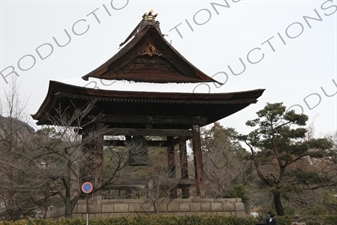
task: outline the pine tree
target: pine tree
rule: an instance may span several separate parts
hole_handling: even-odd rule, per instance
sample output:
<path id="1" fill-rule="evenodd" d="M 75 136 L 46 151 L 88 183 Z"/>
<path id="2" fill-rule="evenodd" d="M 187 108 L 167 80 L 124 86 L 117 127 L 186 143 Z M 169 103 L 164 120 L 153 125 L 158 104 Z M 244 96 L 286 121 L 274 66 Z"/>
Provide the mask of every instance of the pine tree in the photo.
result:
<path id="1" fill-rule="evenodd" d="M 316 189 L 331 184 L 333 180 L 332 174 L 324 170 L 316 171 L 314 165 L 316 159 L 322 159 L 329 160 L 329 151 L 332 146 L 332 142 L 325 138 L 307 138 L 308 129 L 304 127 L 309 117 L 303 114 L 297 114 L 293 111 L 286 111 L 286 107 L 281 103 L 268 103 L 263 109 L 257 112 L 258 118 L 246 122 L 246 125 L 256 129 L 246 135 L 239 135 L 240 140 L 244 141 L 249 147 L 251 154 L 251 160 L 253 161 L 257 174 L 263 185 L 273 196 L 273 204 L 278 215 L 285 215 L 284 205 L 282 199 L 289 198 L 292 193 L 299 193 L 311 189 Z"/>

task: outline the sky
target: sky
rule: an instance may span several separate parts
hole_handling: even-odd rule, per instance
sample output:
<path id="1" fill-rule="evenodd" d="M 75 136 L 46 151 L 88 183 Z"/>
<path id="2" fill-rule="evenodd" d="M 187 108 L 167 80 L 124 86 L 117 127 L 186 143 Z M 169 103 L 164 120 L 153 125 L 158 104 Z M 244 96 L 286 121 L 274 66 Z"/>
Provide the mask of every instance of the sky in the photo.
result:
<path id="1" fill-rule="evenodd" d="M 21 98 L 27 100 L 26 110 L 28 114 L 35 114 L 46 96 L 50 80 L 76 83 L 80 86 L 94 87 L 104 89 L 114 89 L 115 83 L 107 81 L 92 83 L 83 83 L 80 78 L 98 67 L 118 52 L 119 45 L 130 33 L 140 21 L 143 14 L 151 9 L 158 14 L 161 30 L 167 40 L 188 60 L 206 74 L 223 83 L 221 86 L 210 85 L 190 86 L 188 91 L 220 92 L 245 91 L 255 89 L 267 89 L 256 103 L 220 121 L 224 127 L 233 127 L 243 134 L 248 132 L 246 121 L 257 117 L 256 112 L 264 107 L 267 103 L 283 102 L 286 107 L 309 116 L 308 124 L 314 126 L 316 135 L 321 136 L 337 132 L 337 0 L 292 1 L 280 0 L 259 1 L 251 0 L 203 1 L 135 1 L 131 0 L 91 1 L 52 1 L 0 0 L 0 71 L 1 101 L 4 102 L 4 94 L 15 77 L 20 86 L 19 90 Z M 172 86 L 172 90 L 179 92 L 179 86 Z M 127 90 L 128 85 L 124 83 Z"/>

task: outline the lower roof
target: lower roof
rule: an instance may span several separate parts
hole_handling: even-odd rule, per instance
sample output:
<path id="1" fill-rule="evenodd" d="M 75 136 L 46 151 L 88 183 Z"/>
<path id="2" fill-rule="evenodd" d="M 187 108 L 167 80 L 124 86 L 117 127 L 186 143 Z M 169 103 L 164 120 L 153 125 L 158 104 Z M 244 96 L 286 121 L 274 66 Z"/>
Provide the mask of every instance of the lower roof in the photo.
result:
<path id="1" fill-rule="evenodd" d="M 264 89 L 259 89 L 246 91 L 225 93 L 194 93 L 172 92 L 161 92 L 127 91 L 103 90 L 76 86 L 54 81 L 50 81 L 48 93 L 45 99 L 36 114 L 32 115 L 33 119 L 37 120 L 37 125 L 49 124 L 53 124 L 46 115 L 57 116 L 56 109 L 61 108 L 71 114 L 75 110 L 75 106 L 80 107 L 85 105 L 92 101 L 95 101 L 95 106 L 90 113 L 90 115 L 96 115 L 101 114 L 111 118 L 124 118 L 119 121 L 115 119 L 110 120 L 110 127 L 137 127 L 145 125 L 143 124 L 138 124 L 130 118 L 141 118 L 152 118 L 158 118 L 157 123 L 153 124 L 154 128 L 163 129 L 175 128 L 176 129 L 189 129 L 191 124 L 177 122 L 191 118 L 197 117 L 203 119 L 205 125 L 215 122 L 232 114 L 240 110 L 257 101 L 264 91 Z M 166 121 L 165 124 L 159 121 Z"/>

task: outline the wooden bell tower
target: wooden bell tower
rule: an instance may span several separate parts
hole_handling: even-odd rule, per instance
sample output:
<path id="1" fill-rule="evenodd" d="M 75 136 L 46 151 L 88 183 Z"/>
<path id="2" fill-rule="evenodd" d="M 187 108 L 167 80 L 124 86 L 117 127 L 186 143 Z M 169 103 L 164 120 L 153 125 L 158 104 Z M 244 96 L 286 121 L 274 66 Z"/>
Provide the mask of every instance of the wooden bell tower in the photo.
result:
<path id="1" fill-rule="evenodd" d="M 92 168 L 93 173 L 87 176 L 95 185 L 99 185 L 102 180 L 103 146 L 107 144 L 104 140 L 104 135 L 117 136 L 123 135 L 128 140 L 137 140 L 144 148 L 148 146 L 159 146 L 167 148 L 168 157 L 167 162 L 169 179 L 181 179 L 177 187 L 182 189 L 182 198 L 189 198 L 189 186 L 193 185 L 197 186 L 197 193 L 200 198 L 204 198 L 206 194 L 200 135 L 200 127 L 213 123 L 234 113 L 256 102 L 265 89 L 259 89 L 241 92 L 221 93 L 195 93 L 179 89 L 172 91 L 179 84 L 183 85 L 188 83 L 205 84 L 219 83 L 198 69 L 185 59 L 164 37 L 160 30 L 157 14 L 153 15 L 152 11 L 143 15 L 142 19 L 125 41 L 120 44 L 121 49 L 104 63 L 96 69 L 82 77 L 84 80 L 97 79 L 133 82 L 131 84 L 146 83 L 153 86 L 166 83 L 171 90 L 153 91 L 114 90 L 114 85 L 111 85 L 110 90 L 95 89 L 66 84 L 54 81 L 50 81 L 48 93 L 43 103 L 33 118 L 38 121 L 37 124 L 49 124 L 53 123 L 45 115 L 56 115 L 55 108 L 60 107 L 69 111 L 75 110 L 74 105 L 83 106 L 90 100 L 95 100 L 95 106 L 88 115 L 102 115 L 95 124 L 94 128 L 107 127 L 107 133 L 98 138 L 90 145 L 85 146 L 84 151 L 93 150 L 93 158 L 86 163 Z M 195 170 L 195 179 L 189 178 L 186 144 L 187 139 L 193 142 L 193 159 Z M 176 177 L 175 157 L 176 151 L 175 145 L 179 148 L 180 178 Z M 158 136 L 165 137 L 165 141 L 151 141 L 145 142 L 140 139 L 146 136 Z M 129 163 L 140 166 L 146 162 L 137 162 L 134 158 Z M 176 190 L 171 190 L 170 198 L 175 198 L 177 194 Z M 84 135 L 89 128 L 83 126 Z M 122 145 L 122 141 L 114 143 Z"/>

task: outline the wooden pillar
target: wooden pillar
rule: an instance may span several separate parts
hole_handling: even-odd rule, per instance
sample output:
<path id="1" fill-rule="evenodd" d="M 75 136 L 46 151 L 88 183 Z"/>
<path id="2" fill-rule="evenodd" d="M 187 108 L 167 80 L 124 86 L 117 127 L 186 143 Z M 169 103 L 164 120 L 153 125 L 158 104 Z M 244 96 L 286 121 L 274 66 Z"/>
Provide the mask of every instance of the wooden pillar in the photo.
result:
<path id="1" fill-rule="evenodd" d="M 188 173 L 188 164 L 186 144 L 186 139 L 183 137 L 179 137 L 179 151 L 180 159 L 181 175 L 181 179 L 187 179 L 189 178 Z M 183 184 L 181 188 L 182 190 L 182 198 L 185 199 L 189 198 L 190 197 L 189 186 L 184 185 Z"/>
<path id="2" fill-rule="evenodd" d="M 167 148 L 168 162 L 168 178 L 176 178 L 176 174 L 175 159 L 175 153 L 174 148 L 173 137 L 171 136 L 167 136 L 167 140 L 169 144 L 170 143 Z M 178 198 L 177 197 L 177 191 L 176 187 L 173 187 L 173 183 L 169 190 L 170 194 L 170 199 Z"/>
<path id="3" fill-rule="evenodd" d="M 104 123 L 96 123 L 95 136 L 96 134 L 95 147 L 94 159 L 95 167 L 95 172 L 94 187 L 97 187 L 101 185 L 102 184 L 103 164 L 103 141 L 104 137 L 103 133 Z"/>
<path id="4" fill-rule="evenodd" d="M 124 198 L 127 199 L 131 199 L 132 190 L 131 187 L 127 186 L 125 189 L 125 193 Z"/>
<path id="5" fill-rule="evenodd" d="M 94 154 L 95 146 L 93 141 L 88 139 L 89 133 L 91 132 L 89 127 L 84 127 L 82 131 L 81 130 L 82 140 L 82 150 L 83 158 L 82 156 L 83 161 L 81 162 L 80 173 L 80 179 L 81 183 L 87 182 L 91 182 L 94 183 Z"/>
<path id="6" fill-rule="evenodd" d="M 204 173 L 203 168 L 202 153 L 201 149 L 200 132 L 200 128 L 198 124 L 194 124 L 192 127 L 192 135 L 193 149 L 194 161 L 196 177 L 197 194 L 202 198 L 205 198 L 205 188 Z"/>

